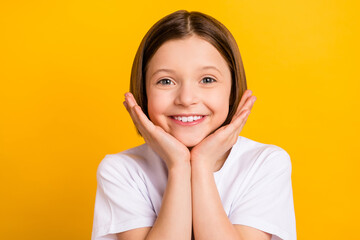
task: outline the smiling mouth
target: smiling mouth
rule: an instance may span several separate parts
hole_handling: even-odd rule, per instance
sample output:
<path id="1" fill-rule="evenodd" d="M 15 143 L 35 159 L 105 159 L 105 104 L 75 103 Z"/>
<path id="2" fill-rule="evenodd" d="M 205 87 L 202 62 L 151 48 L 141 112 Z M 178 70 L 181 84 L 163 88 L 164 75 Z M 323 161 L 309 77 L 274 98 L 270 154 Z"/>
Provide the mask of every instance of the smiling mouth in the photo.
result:
<path id="1" fill-rule="evenodd" d="M 170 118 L 176 123 L 185 126 L 189 126 L 196 125 L 201 122 L 205 119 L 206 115 L 189 115 L 185 116 L 181 115 L 183 116 L 170 116 Z"/>
<path id="2" fill-rule="evenodd" d="M 198 120 L 204 117 L 203 115 L 195 115 L 193 116 L 172 116 L 173 119 L 174 117 L 174 119 L 185 123 L 186 122 L 193 122 Z"/>

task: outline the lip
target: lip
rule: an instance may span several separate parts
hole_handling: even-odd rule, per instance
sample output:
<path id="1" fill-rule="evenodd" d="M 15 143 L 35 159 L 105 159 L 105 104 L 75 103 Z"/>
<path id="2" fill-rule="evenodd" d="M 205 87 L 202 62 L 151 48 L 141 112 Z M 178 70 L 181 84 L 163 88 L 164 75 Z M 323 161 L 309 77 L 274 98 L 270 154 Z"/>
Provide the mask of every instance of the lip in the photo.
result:
<path id="1" fill-rule="evenodd" d="M 168 117 L 174 122 L 179 125 L 184 126 L 193 126 L 199 124 L 204 121 L 207 116 L 208 115 L 194 114 L 183 114 L 179 115 L 176 115 Z M 183 122 L 174 118 L 176 116 L 186 116 L 184 117 L 191 116 L 201 116 L 203 117 L 199 119 L 191 122 Z"/>

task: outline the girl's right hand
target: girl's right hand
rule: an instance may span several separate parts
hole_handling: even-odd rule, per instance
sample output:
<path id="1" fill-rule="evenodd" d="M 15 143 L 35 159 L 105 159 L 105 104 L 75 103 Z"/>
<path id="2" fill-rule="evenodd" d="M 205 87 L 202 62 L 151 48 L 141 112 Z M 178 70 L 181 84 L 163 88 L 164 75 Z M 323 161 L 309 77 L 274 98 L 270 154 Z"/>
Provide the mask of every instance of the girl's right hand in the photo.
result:
<path id="1" fill-rule="evenodd" d="M 165 162 L 169 170 L 175 167 L 184 166 L 190 166 L 190 153 L 187 147 L 175 138 L 166 132 L 160 127 L 153 124 L 144 113 L 136 101 L 132 94 L 128 92 L 125 95 L 125 100 L 123 103 L 130 115 L 135 125 L 140 132 L 145 141 Z"/>

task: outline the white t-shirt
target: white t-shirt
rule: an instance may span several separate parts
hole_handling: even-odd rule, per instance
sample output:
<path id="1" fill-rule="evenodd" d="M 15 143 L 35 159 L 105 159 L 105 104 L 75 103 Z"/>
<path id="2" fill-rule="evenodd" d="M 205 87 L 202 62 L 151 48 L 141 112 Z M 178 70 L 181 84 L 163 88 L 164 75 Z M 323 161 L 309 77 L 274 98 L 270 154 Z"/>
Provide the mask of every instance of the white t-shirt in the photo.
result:
<path id="1" fill-rule="evenodd" d="M 271 234 L 273 240 L 296 240 L 296 229 L 291 177 L 292 166 L 288 153 L 278 146 L 260 143 L 241 136 L 240 135 L 221 169 L 214 173 L 215 182 L 225 211 L 231 223 L 250 226 Z M 137 228 L 148 227 L 153 225 L 159 213 L 163 195 L 167 182 L 167 168 L 163 161 L 146 143 L 137 147 L 115 154 L 107 154 L 99 165 L 97 172 L 97 188 L 93 223 L 92 240 L 102 240 L 117 239 L 115 234 L 121 232 Z"/>

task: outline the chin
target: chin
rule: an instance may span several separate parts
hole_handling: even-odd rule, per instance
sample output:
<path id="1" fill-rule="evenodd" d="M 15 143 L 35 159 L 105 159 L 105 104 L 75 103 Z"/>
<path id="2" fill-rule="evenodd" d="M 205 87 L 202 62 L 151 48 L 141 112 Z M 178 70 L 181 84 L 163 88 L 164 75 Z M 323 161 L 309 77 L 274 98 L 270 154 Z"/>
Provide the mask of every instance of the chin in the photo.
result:
<path id="1" fill-rule="evenodd" d="M 186 137 L 176 137 L 179 141 L 185 145 L 186 147 L 191 148 L 199 144 L 204 138 L 203 137 L 199 137 L 190 136 Z"/>

